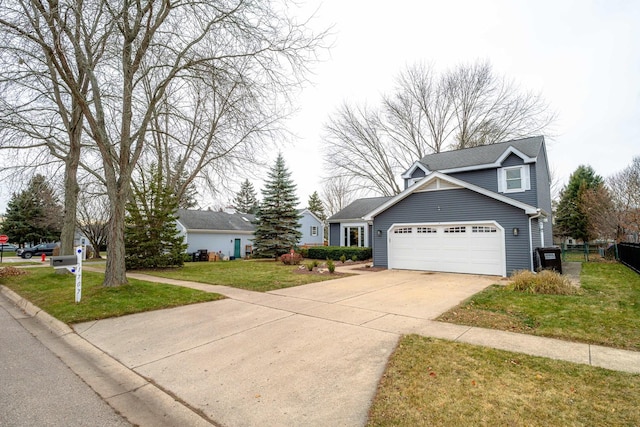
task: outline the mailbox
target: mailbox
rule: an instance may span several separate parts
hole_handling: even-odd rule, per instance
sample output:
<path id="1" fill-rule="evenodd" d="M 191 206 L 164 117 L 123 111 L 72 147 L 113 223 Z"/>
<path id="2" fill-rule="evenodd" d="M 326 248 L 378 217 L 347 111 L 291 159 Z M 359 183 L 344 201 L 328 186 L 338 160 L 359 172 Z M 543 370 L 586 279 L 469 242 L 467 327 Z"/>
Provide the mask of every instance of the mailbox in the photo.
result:
<path id="1" fill-rule="evenodd" d="M 54 268 L 64 268 L 76 266 L 78 262 L 76 255 L 67 255 L 65 256 L 54 256 L 50 258 L 50 265 Z"/>

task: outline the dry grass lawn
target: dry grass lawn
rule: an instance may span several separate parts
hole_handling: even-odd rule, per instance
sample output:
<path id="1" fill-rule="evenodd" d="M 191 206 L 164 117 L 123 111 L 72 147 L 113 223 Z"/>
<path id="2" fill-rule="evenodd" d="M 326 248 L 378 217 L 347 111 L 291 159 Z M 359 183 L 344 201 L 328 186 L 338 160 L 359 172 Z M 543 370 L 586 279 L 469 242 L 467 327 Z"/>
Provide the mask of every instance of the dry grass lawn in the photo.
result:
<path id="1" fill-rule="evenodd" d="M 390 360 L 370 412 L 368 426 L 594 426 L 599 425 L 640 426 L 640 375 L 615 372 L 583 365 L 411 335 L 403 338 Z"/>

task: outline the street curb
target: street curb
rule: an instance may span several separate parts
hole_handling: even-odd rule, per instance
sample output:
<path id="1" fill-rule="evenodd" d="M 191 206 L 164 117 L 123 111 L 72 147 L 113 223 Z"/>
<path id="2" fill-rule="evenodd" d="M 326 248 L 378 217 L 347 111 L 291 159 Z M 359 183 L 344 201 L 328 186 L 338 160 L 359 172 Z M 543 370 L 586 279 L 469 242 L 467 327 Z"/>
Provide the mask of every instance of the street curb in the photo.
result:
<path id="1" fill-rule="evenodd" d="M 49 329 L 53 333 L 58 336 L 62 336 L 68 334 L 73 333 L 73 330 L 66 324 L 57 319 L 33 304 L 29 301 L 5 286 L 0 285 L 0 292 L 4 295 L 27 315 L 36 319 Z"/>
<path id="2" fill-rule="evenodd" d="M 0 294 L 20 309 L 24 316 L 20 318 L 13 315 L 30 333 L 65 363 L 65 365 L 88 385 L 111 407 L 135 426 L 165 426 L 170 427 L 179 425 L 200 426 L 205 427 L 217 424 L 205 418 L 176 398 L 84 339 L 65 323 L 55 318 L 6 286 L 0 285 Z M 25 323 L 25 319 L 32 319 L 35 321 Z"/>

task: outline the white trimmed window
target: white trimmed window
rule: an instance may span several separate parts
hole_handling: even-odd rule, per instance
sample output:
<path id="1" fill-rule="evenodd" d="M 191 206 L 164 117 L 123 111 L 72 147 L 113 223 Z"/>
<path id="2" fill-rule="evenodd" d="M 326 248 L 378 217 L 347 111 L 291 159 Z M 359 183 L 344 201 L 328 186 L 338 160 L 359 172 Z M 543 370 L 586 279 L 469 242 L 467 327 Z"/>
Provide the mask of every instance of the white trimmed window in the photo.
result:
<path id="1" fill-rule="evenodd" d="M 310 229 L 310 235 L 316 237 L 314 236 L 318 236 L 318 227 L 316 226 L 311 226 Z"/>
<path id="2" fill-rule="evenodd" d="M 530 185 L 529 170 L 529 165 L 521 165 L 523 166 L 507 167 L 498 169 L 498 191 L 502 193 L 521 192 L 531 189 Z"/>

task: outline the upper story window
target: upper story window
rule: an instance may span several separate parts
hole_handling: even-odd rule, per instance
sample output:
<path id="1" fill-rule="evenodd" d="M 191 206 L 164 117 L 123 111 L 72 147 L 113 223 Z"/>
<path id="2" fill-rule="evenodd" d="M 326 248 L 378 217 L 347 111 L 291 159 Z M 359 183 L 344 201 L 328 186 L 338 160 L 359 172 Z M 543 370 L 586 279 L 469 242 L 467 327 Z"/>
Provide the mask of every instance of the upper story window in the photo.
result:
<path id="1" fill-rule="evenodd" d="M 518 192 L 522 192 L 530 189 L 529 169 L 529 165 L 521 165 L 523 166 L 507 167 L 498 169 L 498 191 L 503 193 Z"/>
<path id="2" fill-rule="evenodd" d="M 316 226 L 311 226 L 310 229 L 310 235 L 313 236 L 318 236 L 318 227 Z"/>

